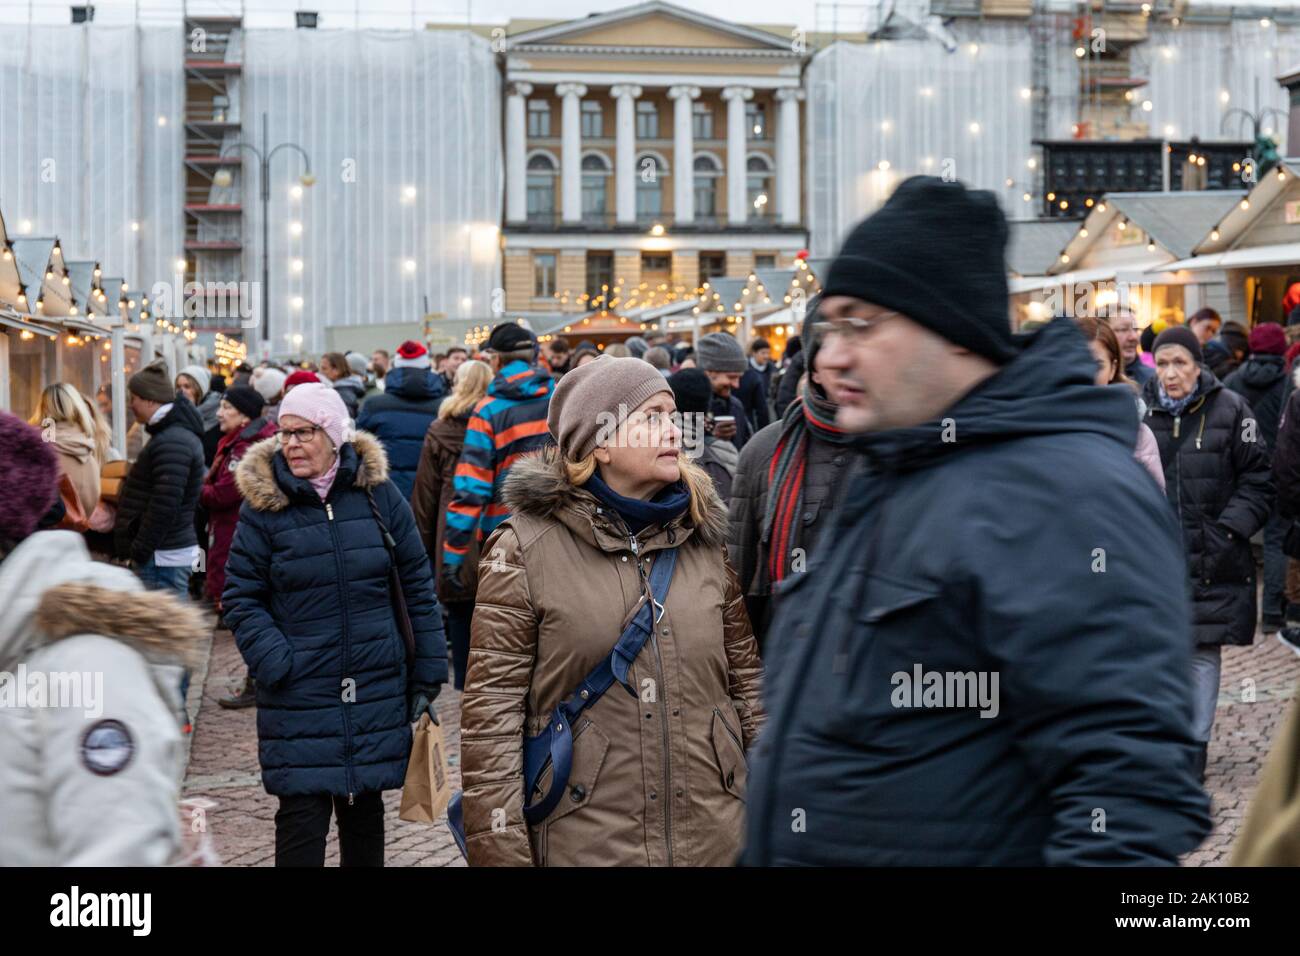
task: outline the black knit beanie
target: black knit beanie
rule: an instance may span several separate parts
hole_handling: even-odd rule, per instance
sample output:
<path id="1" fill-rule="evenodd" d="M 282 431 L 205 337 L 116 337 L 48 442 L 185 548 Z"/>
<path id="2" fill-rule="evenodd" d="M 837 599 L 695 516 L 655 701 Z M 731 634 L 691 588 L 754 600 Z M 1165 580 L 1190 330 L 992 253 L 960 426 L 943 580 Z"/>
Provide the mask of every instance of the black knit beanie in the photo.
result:
<path id="1" fill-rule="evenodd" d="M 677 411 L 682 414 L 699 414 L 708 412 L 712 394 L 712 387 L 706 374 L 699 369 L 687 368 L 679 371 L 668 377 L 667 381 L 673 392 Z"/>
<path id="2" fill-rule="evenodd" d="M 130 392 L 145 400 L 163 404 L 171 403 L 178 392 L 171 377 L 168 373 L 166 363 L 160 359 L 135 372 L 128 380 L 128 388 Z"/>
<path id="3" fill-rule="evenodd" d="M 1198 365 L 1204 362 L 1201 345 L 1195 334 L 1185 325 L 1169 326 L 1155 338 L 1152 350 L 1153 357 L 1157 354 L 1161 347 L 1168 345 L 1180 345 L 1189 351 Z"/>
<path id="4" fill-rule="evenodd" d="M 829 269 L 822 296 L 847 295 L 899 312 L 950 341 L 1000 364 L 1017 355 L 1012 339 L 1004 252 L 1009 234 L 1005 218 L 993 194 L 935 177 L 915 176 L 901 183 L 885 205 L 852 231 Z"/>
<path id="5" fill-rule="evenodd" d="M 226 389 L 222 396 L 222 400 L 228 403 L 250 419 L 254 419 L 261 415 L 265 404 L 265 399 L 254 387 L 246 385 L 235 385 Z"/>

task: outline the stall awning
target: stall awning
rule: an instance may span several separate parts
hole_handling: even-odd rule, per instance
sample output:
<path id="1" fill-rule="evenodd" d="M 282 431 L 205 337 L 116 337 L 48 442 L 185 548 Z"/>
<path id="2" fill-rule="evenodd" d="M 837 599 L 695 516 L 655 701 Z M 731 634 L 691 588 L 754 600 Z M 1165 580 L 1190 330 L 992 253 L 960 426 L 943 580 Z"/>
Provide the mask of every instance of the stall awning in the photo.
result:
<path id="1" fill-rule="evenodd" d="M 83 335 L 89 335 L 101 338 L 109 336 L 111 333 L 107 330 L 92 323 L 70 318 L 60 320 L 60 324 L 66 329 L 72 332 Z"/>
<path id="2" fill-rule="evenodd" d="M 1153 267 L 1152 271 L 1172 271 L 1181 270 L 1198 271 L 1218 269 L 1283 266 L 1294 265 L 1300 266 L 1300 243 L 1285 243 L 1238 249 L 1198 256 L 1157 267 Z"/>
<path id="3" fill-rule="evenodd" d="M 0 325 L 20 331 L 24 331 L 43 336 L 50 336 L 56 334 L 56 330 L 29 321 L 25 318 L 12 313 L 0 313 Z"/>
<path id="4" fill-rule="evenodd" d="M 1165 259 L 1142 259 L 1131 263 L 1124 262 L 1088 269 L 1077 270 L 1053 275 L 1030 276 L 1008 279 L 1009 294 L 1039 291 L 1046 288 L 1089 282 L 1126 281 L 1150 281 L 1150 273 L 1173 271 L 1179 266 L 1175 263 L 1170 264 Z"/>

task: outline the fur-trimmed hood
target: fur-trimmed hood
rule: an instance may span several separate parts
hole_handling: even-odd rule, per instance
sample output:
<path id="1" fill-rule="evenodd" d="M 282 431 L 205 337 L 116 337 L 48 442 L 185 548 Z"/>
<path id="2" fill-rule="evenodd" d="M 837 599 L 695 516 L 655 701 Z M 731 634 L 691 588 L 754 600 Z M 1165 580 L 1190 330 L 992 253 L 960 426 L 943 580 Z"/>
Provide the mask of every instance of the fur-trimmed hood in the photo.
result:
<path id="1" fill-rule="evenodd" d="M 203 642 L 212 630 L 200 609 L 165 592 L 147 591 L 137 577 L 125 568 L 92 560 L 80 535 L 69 531 L 46 531 L 28 537 L 0 563 L 0 659 L 0 670 L 7 670 L 40 647 L 79 635 L 105 635 L 133 648 L 152 664 L 198 666 Z"/>
<path id="2" fill-rule="evenodd" d="M 280 449 L 279 437 L 273 437 L 252 445 L 241 460 L 235 475 L 236 484 L 242 496 L 255 510 L 275 512 L 285 509 L 290 503 L 290 498 L 276 479 L 274 460 Z M 350 441 L 357 455 L 357 463 L 352 483 L 357 488 L 375 488 L 389 479 L 389 465 L 387 456 L 380 441 L 368 432 L 358 431 Z"/>
<path id="3" fill-rule="evenodd" d="M 542 450 L 520 458 L 512 466 L 503 484 L 502 499 L 512 512 L 547 519 L 560 520 L 564 512 L 581 514 L 590 520 L 595 520 L 598 501 L 594 495 L 570 482 L 561 454 L 556 446 L 548 446 Z M 726 541 L 727 508 L 719 496 L 706 472 L 688 458 L 682 455 L 680 462 L 683 478 L 695 504 L 694 512 L 703 514 L 704 520 L 698 523 L 685 518 L 706 545 L 717 548 Z"/>

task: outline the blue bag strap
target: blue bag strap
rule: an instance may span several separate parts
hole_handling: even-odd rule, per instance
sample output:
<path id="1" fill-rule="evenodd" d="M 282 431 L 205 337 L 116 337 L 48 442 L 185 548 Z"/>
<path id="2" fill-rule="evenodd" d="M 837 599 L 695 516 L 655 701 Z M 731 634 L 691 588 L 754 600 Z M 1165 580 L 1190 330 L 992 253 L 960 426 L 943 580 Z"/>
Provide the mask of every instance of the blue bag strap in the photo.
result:
<path id="1" fill-rule="evenodd" d="M 576 690 L 558 705 L 552 713 L 547 727 L 542 733 L 524 740 L 525 801 L 531 797 L 548 763 L 554 768 L 550 788 L 536 803 L 524 806 L 524 817 L 529 824 L 536 825 L 547 818 L 558 804 L 566 788 L 572 767 L 573 751 L 572 724 L 584 709 L 592 705 L 617 681 L 635 698 L 637 693 L 628 680 L 630 666 L 651 636 L 654 627 L 662 616 L 677 557 L 677 548 L 660 550 L 649 575 L 647 600 L 626 627 L 609 655 L 589 673 Z"/>

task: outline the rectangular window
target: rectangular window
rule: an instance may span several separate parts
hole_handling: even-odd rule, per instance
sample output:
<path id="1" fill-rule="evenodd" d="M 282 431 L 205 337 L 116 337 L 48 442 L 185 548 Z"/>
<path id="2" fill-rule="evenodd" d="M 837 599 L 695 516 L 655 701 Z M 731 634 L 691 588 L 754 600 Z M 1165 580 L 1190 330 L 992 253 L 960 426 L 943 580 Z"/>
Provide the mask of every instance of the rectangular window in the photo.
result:
<path id="1" fill-rule="evenodd" d="M 533 253 L 534 297 L 540 298 L 551 297 L 556 293 L 556 255 L 552 253 Z"/>
<path id="2" fill-rule="evenodd" d="M 643 275 L 648 272 L 667 273 L 671 271 L 671 255 L 665 254 L 658 254 L 644 253 L 642 256 L 642 269 Z"/>
<path id="3" fill-rule="evenodd" d="M 581 126 L 581 135 L 583 139 L 597 139 L 603 137 L 603 116 L 601 104 L 595 101 L 583 101 L 580 108 Z"/>
<path id="4" fill-rule="evenodd" d="M 553 216 L 555 211 L 555 176 L 549 175 L 531 175 L 527 177 L 527 215 L 529 219 L 545 219 Z"/>
<path id="5" fill-rule="evenodd" d="M 765 116 L 765 106 L 761 104 L 751 102 L 746 104 L 747 138 L 751 140 L 764 140 L 769 138 Z"/>
<path id="6" fill-rule="evenodd" d="M 657 139 L 659 135 L 659 118 L 657 108 L 653 102 L 641 101 L 636 104 L 636 135 L 638 139 Z"/>
<path id="7" fill-rule="evenodd" d="M 755 269 L 774 269 L 776 265 L 776 256 L 773 254 L 756 254 L 755 259 Z"/>
<path id="8" fill-rule="evenodd" d="M 639 221 L 644 221 L 658 218 L 662 213 L 662 184 L 657 180 L 649 183 L 638 180 L 636 192 L 636 214 Z"/>
<path id="9" fill-rule="evenodd" d="M 694 186 L 695 204 L 694 208 L 695 216 L 699 219 L 711 219 L 716 217 L 717 179 L 711 176 L 697 177 Z"/>
<path id="10" fill-rule="evenodd" d="M 613 286 L 613 253 L 588 252 L 586 259 L 586 293 L 594 299 L 603 295 L 608 296 L 608 290 Z"/>
<path id="11" fill-rule="evenodd" d="M 710 140 L 714 138 L 713 114 L 712 109 L 708 104 L 696 102 L 692 106 L 693 136 L 696 140 Z"/>
<path id="12" fill-rule="evenodd" d="M 528 133 L 529 137 L 546 138 L 550 137 L 550 107 L 548 102 L 543 100 L 528 101 L 527 113 L 528 127 Z"/>
<path id="13" fill-rule="evenodd" d="M 726 276 L 726 260 L 725 253 L 712 253 L 706 252 L 699 255 L 699 277 L 701 282 L 709 281 L 716 277 Z"/>
<path id="14" fill-rule="evenodd" d="M 584 219 L 600 219 L 606 214 L 606 198 L 607 176 L 603 174 L 589 175 L 582 176 L 582 214 Z"/>

